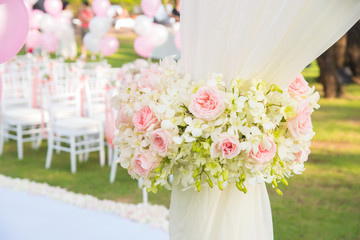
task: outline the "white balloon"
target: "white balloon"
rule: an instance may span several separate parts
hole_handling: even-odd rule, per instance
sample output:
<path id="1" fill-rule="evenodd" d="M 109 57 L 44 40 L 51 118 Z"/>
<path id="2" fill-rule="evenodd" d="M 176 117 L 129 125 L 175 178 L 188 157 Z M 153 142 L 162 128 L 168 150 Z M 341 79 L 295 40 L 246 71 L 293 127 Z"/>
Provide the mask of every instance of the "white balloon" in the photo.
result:
<path id="1" fill-rule="evenodd" d="M 158 24 L 154 25 L 153 25 L 150 32 L 147 36 L 154 47 L 157 47 L 163 45 L 168 39 L 169 33 L 166 27 L 162 25 Z"/>
<path id="2" fill-rule="evenodd" d="M 50 32 L 55 33 L 57 28 L 55 19 L 54 18 L 54 17 L 49 14 L 44 14 L 41 19 L 40 24 L 40 29 L 44 32 Z"/>
<path id="3" fill-rule="evenodd" d="M 150 32 L 153 24 L 153 20 L 149 17 L 145 15 L 140 15 L 135 18 L 135 24 L 134 29 L 137 34 L 142 35 L 148 35 Z"/>
<path id="4" fill-rule="evenodd" d="M 99 38 L 103 37 L 110 29 L 111 27 L 111 19 L 107 17 L 100 17 L 96 16 L 91 20 L 89 25 L 89 29 L 91 33 Z"/>
<path id="5" fill-rule="evenodd" d="M 101 38 L 98 37 L 91 32 L 88 32 L 84 37 L 83 41 L 86 48 L 91 52 L 97 54 L 100 50 L 100 46 Z"/>

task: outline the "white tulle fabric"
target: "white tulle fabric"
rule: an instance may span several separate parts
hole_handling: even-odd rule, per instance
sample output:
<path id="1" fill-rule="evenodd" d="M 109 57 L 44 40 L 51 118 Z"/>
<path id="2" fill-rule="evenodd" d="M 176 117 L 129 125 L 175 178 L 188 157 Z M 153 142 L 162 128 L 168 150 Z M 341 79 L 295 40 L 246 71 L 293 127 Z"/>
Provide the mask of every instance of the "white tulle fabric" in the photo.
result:
<path id="1" fill-rule="evenodd" d="M 258 78 L 286 87 L 303 69 L 307 65 L 322 53 L 344 34 L 360 17 L 360 0 L 181 0 L 181 21 L 182 61 L 186 71 L 196 79 L 204 78 L 210 73 L 214 72 L 223 73 L 227 81 L 236 75 L 245 79 Z M 170 240 L 273 240 L 271 209 L 266 188 L 264 183 L 249 187 L 246 195 L 238 191 L 235 186 L 229 185 L 222 191 L 204 186 L 199 194 L 193 190 L 181 191 L 179 186 L 175 185 L 172 192 L 170 211 Z"/>

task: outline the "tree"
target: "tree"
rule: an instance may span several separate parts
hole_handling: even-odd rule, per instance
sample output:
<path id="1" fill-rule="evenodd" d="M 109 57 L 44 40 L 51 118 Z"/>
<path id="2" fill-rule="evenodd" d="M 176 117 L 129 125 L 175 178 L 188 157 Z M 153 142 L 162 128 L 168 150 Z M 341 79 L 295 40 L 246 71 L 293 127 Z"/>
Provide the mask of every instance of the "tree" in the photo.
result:
<path id="1" fill-rule="evenodd" d="M 323 84 L 324 92 L 326 98 L 330 98 L 341 97 L 343 94 L 342 83 L 352 81 L 360 83 L 360 20 L 349 30 L 347 34 L 342 37 L 342 38 L 326 51 L 317 59 L 320 69 L 320 73 L 319 82 Z"/>

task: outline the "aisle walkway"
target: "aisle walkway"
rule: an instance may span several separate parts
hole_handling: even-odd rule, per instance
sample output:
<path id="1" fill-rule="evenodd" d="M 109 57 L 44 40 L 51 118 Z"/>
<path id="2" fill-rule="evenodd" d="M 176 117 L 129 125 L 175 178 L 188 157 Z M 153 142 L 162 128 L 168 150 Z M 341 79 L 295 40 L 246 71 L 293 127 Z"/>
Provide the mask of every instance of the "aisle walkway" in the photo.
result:
<path id="1" fill-rule="evenodd" d="M 167 233 L 160 229 L 152 228 L 148 225 L 134 222 L 115 215 L 98 211 L 78 207 L 48 198 L 44 196 L 34 195 L 28 193 L 7 188 L 0 187 L 0 239 L 3 240 L 116 240 L 168 240 Z"/>

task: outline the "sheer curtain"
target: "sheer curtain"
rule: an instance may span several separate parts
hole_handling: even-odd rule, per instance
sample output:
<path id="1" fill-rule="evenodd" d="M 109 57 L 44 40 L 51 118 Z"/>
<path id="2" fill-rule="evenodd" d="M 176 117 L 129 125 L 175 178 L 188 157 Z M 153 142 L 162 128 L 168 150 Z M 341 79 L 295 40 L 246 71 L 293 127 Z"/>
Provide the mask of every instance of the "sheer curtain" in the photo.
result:
<path id="1" fill-rule="evenodd" d="M 286 87 L 303 69 L 307 65 L 334 43 L 360 18 L 360 0 L 181 0 L 181 20 L 182 62 L 186 71 L 191 74 L 197 80 L 204 78 L 210 73 L 215 72 L 223 73 L 227 81 L 236 76 L 246 79 L 257 78 Z M 238 240 L 273 240 L 271 210 L 266 189 L 264 183 L 256 186 L 249 186 L 247 194 L 240 193 L 234 186 L 229 185 L 222 192 L 217 189 L 203 188 L 200 194 L 192 190 L 183 191 L 175 185 L 172 192 L 170 211 L 170 240 L 217 240 L 221 239 Z"/>

